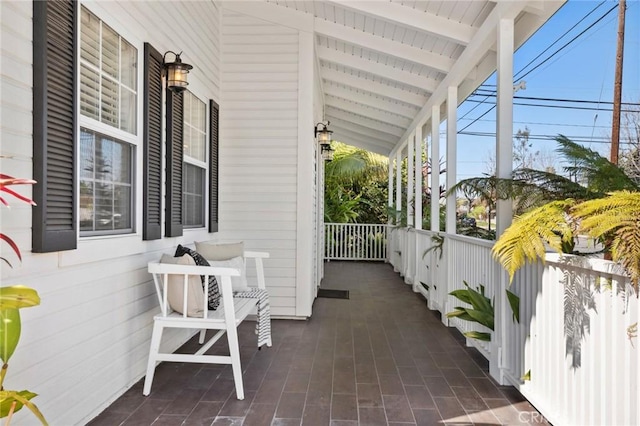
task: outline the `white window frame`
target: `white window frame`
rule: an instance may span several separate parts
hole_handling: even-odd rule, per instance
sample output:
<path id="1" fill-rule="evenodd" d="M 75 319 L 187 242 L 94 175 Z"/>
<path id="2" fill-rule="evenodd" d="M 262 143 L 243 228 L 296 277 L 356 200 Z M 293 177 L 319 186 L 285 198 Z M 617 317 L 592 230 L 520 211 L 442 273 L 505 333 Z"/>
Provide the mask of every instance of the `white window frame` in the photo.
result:
<path id="1" fill-rule="evenodd" d="M 187 96 L 192 96 L 194 100 L 200 102 L 204 107 L 204 116 L 203 129 L 199 129 L 191 125 L 186 123 L 186 101 L 182 104 L 185 105 L 183 113 L 183 129 L 189 128 L 203 134 L 203 139 L 204 155 L 204 162 L 198 159 L 190 156 L 185 153 L 183 155 L 183 163 L 200 168 L 203 172 L 202 199 L 202 223 L 194 225 L 183 224 L 185 229 L 194 229 L 205 228 L 207 224 L 208 186 L 208 180 L 209 164 L 208 160 L 209 152 L 208 140 L 209 142 L 208 117 L 208 107 L 207 102 L 203 101 L 195 94 L 188 90 L 184 92 L 185 100 Z M 182 190 L 183 204 L 183 217 L 186 217 L 185 189 L 184 176 L 186 168 L 183 168 L 183 186 Z M 183 139 L 183 144 L 187 141 Z"/>
<path id="2" fill-rule="evenodd" d="M 121 26 L 115 18 L 100 8 L 99 4 L 89 4 L 81 3 L 77 19 L 78 33 L 77 37 L 78 49 L 78 86 L 76 102 L 78 106 L 77 117 L 78 126 L 76 146 L 80 147 L 80 137 L 82 128 L 104 135 L 131 146 L 132 167 L 131 174 L 131 197 L 130 216 L 131 228 L 124 230 L 102 231 L 80 231 L 80 215 L 78 211 L 78 234 L 80 240 L 90 240 L 94 238 L 115 237 L 125 237 L 140 234 L 142 218 L 138 212 L 142 212 L 142 199 L 137 195 L 141 193 L 143 152 L 142 148 L 143 122 L 143 81 L 144 46 L 142 42 Z M 135 109 L 136 118 L 135 134 L 117 128 L 90 117 L 83 115 L 80 109 L 80 100 L 81 84 L 80 71 L 83 63 L 81 58 L 82 16 L 82 7 L 93 14 L 137 50 L 136 95 L 136 104 Z M 76 195 L 80 197 L 80 149 L 78 149 L 77 160 L 78 165 Z M 80 209 L 80 202 L 77 207 Z"/>

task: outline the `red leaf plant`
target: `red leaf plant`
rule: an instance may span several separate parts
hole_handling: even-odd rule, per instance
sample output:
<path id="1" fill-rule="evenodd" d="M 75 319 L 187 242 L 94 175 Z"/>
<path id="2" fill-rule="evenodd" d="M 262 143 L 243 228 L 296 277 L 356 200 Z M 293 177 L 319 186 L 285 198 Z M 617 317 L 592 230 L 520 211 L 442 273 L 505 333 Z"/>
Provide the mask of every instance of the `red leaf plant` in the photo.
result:
<path id="1" fill-rule="evenodd" d="M 22 201 L 34 206 L 37 204 L 34 201 L 12 190 L 9 186 L 22 184 L 31 185 L 37 183 L 34 180 L 21 178 L 17 178 L 4 174 L 0 174 L 0 193 L 3 192 L 9 194 Z M 3 233 L 0 233 L 0 239 L 8 243 L 15 253 L 20 261 L 22 261 L 21 253 L 17 245 L 10 237 Z M 9 208 L 8 202 L 0 194 L 0 202 Z M 3 257 L 0 257 L 0 259 L 6 263 L 11 267 L 13 267 L 9 261 Z"/>

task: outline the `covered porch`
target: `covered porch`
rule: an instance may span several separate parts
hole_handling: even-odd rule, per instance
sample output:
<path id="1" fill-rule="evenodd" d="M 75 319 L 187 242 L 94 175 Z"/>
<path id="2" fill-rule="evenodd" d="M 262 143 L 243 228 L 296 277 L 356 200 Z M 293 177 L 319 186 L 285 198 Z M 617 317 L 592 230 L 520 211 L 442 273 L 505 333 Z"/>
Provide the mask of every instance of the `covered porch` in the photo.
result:
<path id="1" fill-rule="evenodd" d="M 406 285 L 389 264 L 339 261 L 326 263 L 323 287 L 348 290 L 350 299 L 318 298 L 314 304 L 314 316 L 307 321 L 275 320 L 273 324 L 274 347 L 256 351 L 252 322 L 244 322 L 239 329 L 246 394 L 245 400 L 239 402 L 235 397 L 230 367 L 199 364 L 164 363 L 158 367 L 151 395 L 143 398 L 141 380 L 91 422 L 91 426 L 112 425 L 312 425 L 463 424 L 546 424 L 541 415 L 512 386 L 500 386 L 489 376 L 487 360 L 475 349 L 466 346 L 463 336 L 455 329 L 445 327 L 436 313 L 428 309 L 423 298 Z M 197 340 L 191 339 L 186 345 L 197 345 Z M 212 351 L 225 350 L 217 345 Z"/>

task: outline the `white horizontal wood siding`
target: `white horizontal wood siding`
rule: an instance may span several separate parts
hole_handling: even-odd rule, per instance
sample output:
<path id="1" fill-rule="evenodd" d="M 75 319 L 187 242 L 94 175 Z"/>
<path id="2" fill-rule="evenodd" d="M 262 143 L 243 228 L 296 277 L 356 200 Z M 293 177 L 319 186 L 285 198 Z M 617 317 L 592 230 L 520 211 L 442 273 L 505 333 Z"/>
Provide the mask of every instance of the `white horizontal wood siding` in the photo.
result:
<path id="1" fill-rule="evenodd" d="M 223 9 L 222 16 L 222 91 L 220 140 L 220 236 L 226 240 L 242 240 L 251 245 L 251 249 L 268 251 L 272 255 L 265 263 L 265 272 L 273 316 L 297 316 L 297 284 L 298 194 L 299 46 L 299 34 L 296 30 Z"/>
<path id="2" fill-rule="evenodd" d="M 0 245 L 0 254 L 14 264 L 13 270 L 0 261 L 1 286 L 23 284 L 35 288 L 41 296 L 41 305 L 22 310 L 22 335 L 4 383 L 5 389 L 28 389 L 39 394 L 34 400 L 50 424 L 57 425 L 85 424 L 123 393 L 144 375 L 151 333 L 152 317 L 159 309 L 146 264 L 159 258 L 161 253 L 173 253 L 178 243 L 186 244 L 213 238 L 205 229 L 185 230 L 183 237 L 142 242 L 141 230 L 133 235 L 80 239 L 77 250 L 57 253 L 31 254 L 31 208 L 8 195 L 11 209 L 0 206 L 0 230 L 15 240 L 23 254 L 22 264 L 4 241 Z M 138 87 L 142 89 L 143 43 L 149 42 L 160 51 L 183 51 L 182 59 L 194 66 L 189 78 L 189 89 L 204 102 L 211 98 L 220 103 L 220 84 L 219 9 L 213 2 L 109 2 L 86 2 L 92 12 L 133 44 L 139 51 Z M 0 90 L 0 172 L 18 177 L 31 178 L 33 153 L 32 132 L 32 1 L 1 1 L 0 6 L 1 25 Z M 136 162 L 137 223 L 141 224 L 142 164 L 142 133 L 139 126 Z M 178 348 L 192 332 L 173 333 L 164 343 L 165 349 Z M 37 420 L 24 408 L 12 420 L 13 425 L 32 425 Z M 22 195 L 31 196 L 31 186 L 15 187 Z M 142 121 L 140 105 L 138 119 Z"/>

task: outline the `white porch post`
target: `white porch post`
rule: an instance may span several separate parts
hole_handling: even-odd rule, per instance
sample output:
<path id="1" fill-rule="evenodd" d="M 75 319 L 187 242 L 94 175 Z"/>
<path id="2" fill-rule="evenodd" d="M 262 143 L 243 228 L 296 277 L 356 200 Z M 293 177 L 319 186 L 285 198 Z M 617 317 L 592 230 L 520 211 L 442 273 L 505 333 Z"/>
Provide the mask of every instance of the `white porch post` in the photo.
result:
<path id="1" fill-rule="evenodd" d="M 412 134 L 408 136 L 407 145 L 407 203 L 406 207 L 407 211 L 407 226 L 410 227 L 414 225 L 414 214 L 412 206 L 414 198 L 414 145 L 414 135 Z"/>
<path id="2" fill-rule="evenodd" d="M 422 189 L 423 185 L 422 166 L 423 140 L 422 142 L 422 126 L 418 124 L 413 135 L 415 147 L 414 163 L 414 171 L 415 177 L 414 182 L 415 186 L 414 199 L 414 210 L 415 214 L 414 221 L 416 230 L 421 230 L 423 214 L 422 209 Z M 413 292 L 419 292 L 418 288 L 425 272 L 424 263 L 420 249 L 420 236 L 416 231 L 415 246 L 414 250 L 415 254 L 414 258 L 415 270 Z"/>
<path id="3" fill-rule="evenodd" d="M 299 35 L 298 68 L 298 81 L 301 82 L 298 97 L 298 139 L 297 200 L 296 271 L 296 316 L 303 317 L 311 317 L 312 309 L 312 304 L 315 297 L 316 284 L 313 278 L 313 252 L 314 236 L 313 222 L 315 218 L 309 210 L 313 203 L 313 194 L 309 190 L 314 179 L 314 151 L 318 149 L 313 137 L 313 100 L 314 58 L 313 54 L 314 42 L 314 37 L 312 33 L 301 31 Z"/>
<path id="4" fill-rule="evenodd" d="M 500 19 L 497 34 L 497 113 L 496 134 L 496 175 L 500 178 L 510 178 L 512 173 L 513 138 L 513 62 L 514 40 L 514 19 Z M 504 359 L 504 352 L 509 350 L 510 342 L 506 341 L 506 321 L 510 318 L 505 290 L 509 284 L 506 272 L 502 271 L 495 295 L 495 311 L 494 332 L 491 344 L 490 373 L 499 383 L 504 384 L 505 380 L 502 370 L 502 359 Z M 511 200 L 498 200 L 496 210 L 496 235 L 500 236 L 505 229 L 511 224 L 513 214 Z"/>
<path id="5" fill-rule="evenodd" d="M 457 158 L 457 112 L 458 90 L 457 86 L 451 86 L 448 88 L 447 103 L 447 137 L 446 186 L 448 190 L 456 184 L 457 172 L 456 166 Z M 452 234 L 456 234 L 456 194 L 452 193 L 447 197 L 446 214 L 446 232 Z"/>
<path id="6" fill-rule="evenodd" d="M 440 142 L 439 137 L 440 115 L 440 105 L 436 105 L 432 106 L 431 123 L 431 182 L 430 186 L 431 190 L 431 231 L 440 231 L 439 224 L 439 188 L 440 184 L 439 179 L 439 146 Z"/>
<path id="7" fill-rule="evenodd" d="M 415 138 L 415 164 L 414 168 L 415 178 L 415 196 L 414 194 L 415 215 L 414 220 L 415 224 L 415 228 L 419 230 L 422 229 L 422 219 L 423 215 L 422 208 L 422 188 L 423 184 L 422 167 L 423 139 L 422 132 L 422 126 L 420 125 L 416 127 L 414 136 Z"/>
<path id="8" fill-rule="evenodd" d="M 402 162 L 401 153 L 401 148 L 396 153 L 396 161 L 395 159 L 396 167 L 396 189 L 395 193 L 396 215 L 396 225 L 399 225 L 400 220 L 401 216 L 402 206 L 401 181 L 401 160 Z"/>
<path id="9" fill-rule="evenodd" d="M 393 206 L 394 198 L 394 161 L 390 156 L 388 159 L 388 206 L 390 211 Z M 388 221 L 390 223 L 392 218 L 389 216 Z"/>

